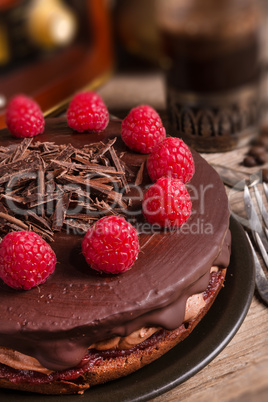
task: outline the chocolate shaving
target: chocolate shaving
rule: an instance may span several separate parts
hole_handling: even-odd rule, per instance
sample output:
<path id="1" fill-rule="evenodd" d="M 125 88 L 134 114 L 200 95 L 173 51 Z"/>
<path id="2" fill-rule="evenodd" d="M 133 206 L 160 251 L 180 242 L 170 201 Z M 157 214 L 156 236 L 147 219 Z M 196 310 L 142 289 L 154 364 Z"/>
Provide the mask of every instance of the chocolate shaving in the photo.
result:
<path id="1" fill-rule="evenodd" d="M 8 202 L 5 203 L 8 203 L 10 201 L 12 203 L 24 205 L 26 204 L 24 198 L 20 196 L 12 195 L 2 194 L 0 199 L 3 199 Z"/>
<path id="2" fill-rule="evenodd" d="M 0 152 L 4 154 L 7 154 L 9 151 L 9 147 L 6 147 L 0 146 Z"/>
<path id="3" fill-rule="evenodd" d="M 28 183 L 37 178 L 37 176 L 36 172 L 21 172 L 23 173 L 18 173 L 12 176 L 8 182 L 6 188 L 6 193 L 14 193 L 14 191 L 18 191 L 18 188 L 22 187 L 23 189 L 27 184 Z"/>
<path id="4" fill-rule="evenodd" d="M 103 200 L 102 201 L 96 200 L 96 205 L 99 211 L 105 211 L 106 213 L 106 215 L 118 215 L 118 213 L 108 204 Z"/>
<path id="5" fill-rule="evenodd" d="M 19 159 L 23 159 L 23 157 L 25 153 L 30 145 L 33 139 L 34 138 L 26 138 L 17 146 L 16 150 L 12 156 L 10 162 L 14 162 Z"/>
<path id="6" fill-rule="evenodd" d="M 109 150 L 110 153 L 113 161 L 115 165 L 116 169 L 118 172 L 123 170 L 122 167 L 121 162 L 118 157 L 113 147 L 112 146 Z M 125 175 L 123 175 L 122 178 L 122 182 L 126 193 L 128 193 L 130 190 L 129 186 L 126 180 Z"/>
<path id="7" fill-rule="evenodd" d="M 2 212 L 0 212 L 0 218 L 2 218 L 7 221 L 18 226 L 21 229 L 28 230 L 28 226 L 20 220 L 6 213 Z"/>
<path id="8" fill-rule="evenodd" d="M 35 232 L 45 239 L 46 240 L 51 242 L 55 241 L 53 239 L 53 233 L 52 231 L 48 231 L 36 225 L 34 225 L 32 224 L 29 228 L 29 230 L 31 230 Z"/>
<path id="9" fill-rule="evenodd" d="M 7 209 L 5 208 L 3 204 L 0 203 L 0 212 L 7 214 L 5 213 L 7 213 Z"/>
<path id="10" fill-rule="evenodd" d="M 75 229 L 76 232 L 78 230 L 82 233 L 80 234 L 86 233 L 89 228 L 91 225 L 89 224 L 87 225 L 78 221 L 75 219 L 66 219 L 64 222 L 67 228 L 67 232 L 68 230 L 69 232 L 70 228 Z"/>
<path id="11" fill-rule="evenodd" d="M 104 194 L 109 195 L 113 188 L 112 186 L 108 186 L 104 184 L 100 183 L 96 183 L 93 178 L 93 180 L 82 177 L 68 175 L 66 174 L 61 180 L 62 183 L 71 183 L 83 186 L 85 186 L 91 189 Z"/>
<path id="12" fill-rule="evenodd" d="M 55 159 L 57 161 L 66 161 L 75 151 L 72 145 L 70 143 L 69 145 L 65 147 Z M 52 161 L 49 166 L 48 165 L 47 170 L 53 170 L 55 167 L 55 165 Z"/>
<path id="13" fill-rule="evenodd" d="M 7 157 L 4 158 L 3 157 L 0 163 L 0 167 L 6 165 L 8 161 L 9 158 Z"/>
<path id="14" fill-rule="evenodd" d="M 144 166 L 145 168 L 145 162 L 143 162 L 140 167 L 137 174 L 135 181 L 135 186 L 140 186 L 142 184 L 143 180 Z"/>
<path id="15" fill-rule="evenodd" d="M 94 158 L 93 162 L 97 162 L 99 157 L 102 157 L 107 151 L 111 149 L 111 148 L 114 144 L 116 142 L 116 138 L 113 139 L 109 141 L 108 141 L 107 145 L 102 148 L 94 157 Z"/>
<path id="16" fill-rule="evenodd" d="M 45 183 L 44 172 L 44 168 L 40 168 L 38 171 L 38 193 L 41 201 L 43 199 L 45 195 Z M 44 205 L 41 205 L 40 208 L 40 213 L 43 217 L 45 216 Z"/>
<path id="17" fill-rule="evenodd" d="M 100 162 L 101 163 L 105 166 L 110 166 L 110 162 L 108 158 L 103 156 L 102 156 L 99 158 Z"/>
<path id="18" fill-rule="evenodd" d="M 2 184 L 9 181 L 14 175 L 19 173 L 21 174 L 26 172 L 30 172 L 34 170 L 39 168 L 40 165 L 41 167 L 41 161 L 40 157 L 38 153 L 34 152 L 35 153 L 30 154 L 27 158 L 10 163 L 0 167 L 0 184 Z"/>
<path id="19" fill-rule="evenodd" d="M 54 193 L 46 196 L 41 199 L 40 198 L 39 194 L 35 194 L 27 198 L 27 205 L 31 208 L 37 207 L 48 203 L 52 201 L 59 200 L 60 197 L 62 196 L 63 192 L 56 192 Z"/>
<path id="20" fill-rule="evenodd" d="M 114 191 L 113 191 L 108 194 L 108 199 L 109 199 L 115 203 L 119 204 L 123 209 L 127 209 L 127 205 L 122 201 L 122 194 L 120 193 L 118 193 Z"/>
<path id="21" fill-rule="evenodd" d="M 51 226 L 49 222 L 45 219 L 42 217 L 38 215 L 34 212 L 30 210 L 27 211 L 26 220 L 29 221 L 29 224 L 36 224 L 34 225 L 39 226 L 42 228 L 46 229 L 50 231 L 51 230 Z"/>
<path id="22" fill-rule="evenodd" d="M 71 218 L 75 219 L 79 221 L 83 221 L 88 223 L 94 221 L 98 219 L 98 217 L 87 215 L 89 214 L 74 214 L 66 212 L 66 218 Z"/>
<path id="23" fill-rule="evenodd" d="M 114 168 L 116 167 L 108 166 L 103 166 L 95 164 L 78 164 L 71 162 L 65 162 L 54 160 L 51 161 L 56 165 L 60 166 L 65 167 L 68 169 L 73 170 L 92 171 L 97 173 L 101 172 L 102 173 L 107 173 L 117 175 L 125 175 L 124 171 L 118 171 Z"/>
<path id="24" fill-rule="evenodd" d="M 2 166 L 0 170 L 0 175 L 3 176 L 9 174 L 13 174 L 22 171 L 28 171 L 32 170 L 40 165 L 40 157 L 38 153 L 37 152 L 33 152 L 32 154 L 27 157 L 27 158 L 10 163 L 6 166 Z"/>
<path id="25" fill-rule="evenodd" d="M 54 232 L 69 230 L 83 232 L 87 231 L 90 225 L 105 214 L 124 214 L 127 206 L 122 197 L 122 192 L 118 190 L 124 186 L 126 192 L 129 192 L 128 178 L 134 175 L 119 158 L 113 146 L 117 139 L 110 140 L 106 143 L 101 142 L 87 145 L 80 149 L 76 149 L 70 144 L 60 146 L 52 142 L 41 142 L 26 138 L 20 144 L 0 148 L 0 236 L 11 230 L 32 230 L 39 234 L 47 240 L 52 241 Z"/>
<path id="26" fill-rule="evenodd" d="M 66 192 L 68 193 L 64 193 L 62 197 L 57 201 L 55 211 L 53 217 L 52 230 L 55 231 L 60 231 L 63 225 L 66 214 L 67 209 L 68 209 L 72 193 L 70 192 Z"/>
<path id="27" fill-rule="evenodd" d="M 135 174 L 131 168 L 130 170 L 130 168 L 124 161 L 120 159 L 120 164 L 121 162 L 122 170 L 126 173 L 127 171 L 127 173 L 132 180 L 135 176 Z"/>

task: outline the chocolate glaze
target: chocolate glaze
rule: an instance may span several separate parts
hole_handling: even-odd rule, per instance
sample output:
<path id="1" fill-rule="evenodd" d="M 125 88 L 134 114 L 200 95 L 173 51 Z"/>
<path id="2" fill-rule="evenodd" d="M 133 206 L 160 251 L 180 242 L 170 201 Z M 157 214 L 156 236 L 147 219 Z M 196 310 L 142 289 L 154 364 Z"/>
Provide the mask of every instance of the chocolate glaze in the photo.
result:
<path id="1" fill-rule="evenodd" d="M 139 328 L 150 325 L 174 330 L 183 322 L 186 300 L 190 295 L 206 290 L 210 277 L 209 272 L 212 265 L 228 266 L 230 253 L 229 218 L 228 202 L 224 187 L 218 175 L 201 156 L 193 152 L 196 169 L 196 173 L 188 186 L 192 199 L 192 215 L 181 230 L 169 232 L 162 231 L 157 233 L 139 235 L 141 251 L 132 269 L 123 274 L 114 276 L 100 275 L 88 267 L 81 253 L 81 245 L 82 237 L 63 233 L 55 233 L 55 242 L 51 243 L 58 260 L 55 271 L 44 284 L 29 291 L 16 291 L 0 282 L 0 345 L 12 348 L 38 359 L 42 365 L 53 370 L 62 370 L 77 365 L 85 355 L 90 344 L 118 335 L 124 336 Z M 37 141 L 54 141 L 58 143 L 71 143 L 78 147 L 90 142 L 104 140 L 108 137 L 118 136 L 120 132 L 120 121 L 111 121 L 108 128 L 101 134 L 75 134 L 68 128 L 63 120 L 52 119 L 46 122 L 46 133 L 37 137 Z M 126 152 L 124 159 L 131 163 L 144 160 L 146 156 Z M 7 145 L 16 142 L 7 132 L 2 132 L 1 145 Z M 127 151 L 119 138 L 116 148 Z M 139 223 L 145 222 L 140 216 Z"/>

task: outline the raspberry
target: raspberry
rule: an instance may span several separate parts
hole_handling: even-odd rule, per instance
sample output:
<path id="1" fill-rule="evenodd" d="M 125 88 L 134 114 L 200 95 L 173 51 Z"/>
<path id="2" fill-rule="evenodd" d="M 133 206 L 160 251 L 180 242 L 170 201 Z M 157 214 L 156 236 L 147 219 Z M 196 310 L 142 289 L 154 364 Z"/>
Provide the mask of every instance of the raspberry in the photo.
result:
<path id="1" fill-rule="evenodd" d="M 35 136 L 43 132 L 45 123 L 43 115 L 41 110 L 38 104 L 32 99 L 24 95 L 17 95 L 10 101 L 7 107 L 6 112 L 6 123 L 8 128 L 10 132 L 13 136 L 22 138 Z"/>
<path id="2" fill-rule="evenodd" d="M 84 238 L 82 244 L 82 252 L 88 264 L 94 269 L 102 272 L 115 274 L 124 272 L 130 268 L 137 258 L 139 250 L 139 244 L 137 232 L 135 228 L 123 218 L 118 216 L 105 216 L 99 220 L 89 229 Z"/>
<path id="3" fill-rule="evenodd" d="M 193 158 L 191 153 L 188 147 L 180 138 L 172 137 L 168 137 L 156 146 L 150 155 L 147 161 L 147 169 L 150 177 L 153 182 L 156 182 L 160 177 L 165 176 L 169 176 L 175 179 L 179 179 L 184 182 L 182 183 L 186 183 L 190 180 L 194 173 L 195 169 Z"/>
<path id="4" fill-rule="evenodd" d="M 48 276 L 55 270 L 56 258 L 55 254 L 49 245 L 36 233 L 28 231 L 20 231 L 18 232 L 11 232 L 4 237 L 0 244 L 0 276 L 5 283 L 11 287 L 17 289 L 23 289 L 28 290 L 45 282 Z"/>
<path id="5" fill-rule="evenodd" d="M 166 132 L 159 115 L 153 108 L 147 105 L 142 105 L 136 107 L 132 109 L 122 123 L 121 132 L 121 136 L 126 145 L 131 149 L 138 152 L 145 154 L 150 153 L 156 144 L 163 140 L 166 136 Z"/>
<path id="6" fill-rule="evenodd" d="M 168 177 L 162 177 L 146 191 L 143 201 L 142 206 L 143 213 L 147 221 L 152 224 L 157 224 L 163 227 L 179 227 L 186 222 L 190 215 L 191 211 L 191 201 L 190 196 L 183 182 L 177 179 L 173 179 Z"/>
<path id="7" fill-rule="evenodd" d="M 97 93 L 88 91 L 79 93 L 74 96 L 69 105 L 67 112 L 67 122 L 69 126 L 76 131 L 81 132 L 89 131 L 97 133 L 103 131 L 107 127 L 109 120 L 109 114 L 107 108 L 102 99 Z"/>

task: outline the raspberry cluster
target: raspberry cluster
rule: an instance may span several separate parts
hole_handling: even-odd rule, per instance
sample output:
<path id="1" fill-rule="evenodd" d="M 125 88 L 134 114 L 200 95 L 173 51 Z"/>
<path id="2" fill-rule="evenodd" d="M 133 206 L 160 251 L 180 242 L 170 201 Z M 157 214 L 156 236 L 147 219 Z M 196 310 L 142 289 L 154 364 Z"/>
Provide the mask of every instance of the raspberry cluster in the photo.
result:
<path id="1" fill-rule="evenodd" d="M 67 122 L 69 126 L 73 129 L 78 132 L 100 132 L 104 130 L 107 126 L 109 121 L 109 114 L 106 106 L 101 97 L 97 93 L 88 91 L 86 92 L 81 92 L 75 95 L 72 99 L 67 110 Z"/>
<path id="2" fill-rule="evenodd" d="M 131 149 L 137 152 L 144 153 L 150 153 L 147 162 L 147 171 L 152 181 L 157 183 L 149 188 L 145 194 L 142 207 L 144 216 L 149 223 L 156 223 L 163 227 L 180 227 L 189 218 L 191 210 L 191 201 L 187 189 L 184 184 L 188 182 L 192 177 L 195 171 L 195 166 L 191 152 L 187 145 L 179 138 L 169 137 L 166 138 L 166 132 L 159 115 L 154 109 L 147 105 L 141 105 L 132 109 L 123 121 L 121 128 L 121 136 L 126 145 Z"/>
<path id="3" fill-rule="evenodd" d="M 135 228 L 123 218 L 118 216 L 105 216 L 99 220 L 89 229 L 84 238 L 82 244 L 82 252 L 88 264 L 94 269 L 101 272 L 116 274 L 124 272 L 131 268 L 137 258 L 139 251 L 139 244 L 137 232 Z"/>
<path id="4" fill-rule="evenodd" d="M 177 179 L 173 179 L 168 177 L 162 177 L 148 189 L 144 196 L 142 207 L 144 216 L 149 223 L 153 224 L 157 224 L 163 227 L 173 228 L 182 226 L 182 224 L 186 222 L 190 215 L 192 206 L 190 196 L 183 182 Z"/>
<path id="5" fill-rule="evenodd" d="M 190 150 L 186 144 L 180 138 L 172 137 L 168 137 L 156 146 L 153 150 L 148 159 L 147 164 L 147 169 L 150 177 L 153 182 L 157 181 L 161 176 L 166 176 L 181 180 L 183 183 L 187 183 L 192 177 L 194 173 L 195 169 L 193 158 Z"/>
<path id="6" fill-rule="evenodd" d="M 160 117 L 156 111 L 151 107 L 147 105 L 141 105 L 132 109 L 123 121 L 121 129 L 121 136 L 126 145 L 132 150 L 145 154 L 149 153 L 153 150 L 154 146 L 163 140 L 166 136 L 166 132 L 164 128 Z"/>
<path id="7" fill-rule="evenodd" d="M 13 136 L 22 138 L 35 136 L 43 132 L 45 124 L 43 114 L 38 104 L 32 99 L 24 95 L 18 95 L 11 99 L 7 107 L 6 112 L 6 124 L 10 132 Z"/>
<path id="8" fill-rule="evenodd" d="M 147 161 L 147 171 L 152 181 L 156 183 L 151 186 L 145 194 L 143 202 L 143 213 L 147 221 L 151 223 L 156 223 L 163 227 L 179 227 L 188 220 L 191 212 L 191 203 L 190 196 L 185 185 L 192 177 L 195 171 L 194 161 L 190 150 L 186 144 L 179 138 L 172 137 L 168 137 L 155 146 Z"/>
<path id="9" fill-rule="evenodd" d="M 56 262 L 56 256 L 50 245 L 37 234 L 29 231 L 20 231 L 16 232 L 10 232 L 4 237 L 0 244 L 0 276 L 6 284 L 15 289 L 21 289 L 28 290 L 45 282 L 49 275 L 51 275 L 55 268 Z"/>
<path id="10" fill-rule="evenodd" d="M 98 132 L 102 131 L 107 127 L 109 120 L 109 115 L 107 107 L 100 96 L 96 92 L 87 91 L 76 94 L 72 99 L 67 110 L 67 123 L 72 129 L 78 132 Z M 22 95 L 18 95 L 11 99 L 6 110 L 6 124 L 11 134 L 17 137 L 23 138 L 36 136 L 44 131 L 45 123 L 43 114 L 38 104 L 33 99 L 23 94 Z"/>

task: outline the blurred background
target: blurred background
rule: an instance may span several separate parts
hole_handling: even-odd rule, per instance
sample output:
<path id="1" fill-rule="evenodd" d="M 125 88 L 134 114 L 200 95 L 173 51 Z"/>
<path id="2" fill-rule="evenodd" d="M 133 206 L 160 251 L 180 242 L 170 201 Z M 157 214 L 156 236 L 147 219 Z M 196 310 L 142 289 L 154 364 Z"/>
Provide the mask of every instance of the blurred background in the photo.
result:
<path id="1" fill-rule="evenodd" d="M 171 133 L 182 136 L 189 144 L 200 150 L 228 150 L 236 146 L 243 145 L 255 135 L 260 118 L 265 119 L 268 95 L 266 75 L 268 63 L 267 24 L 268 4 L 266 0 L 57 0 L 0 0 L 0 127 L 4 127 L 4 108 L 11 96 L 18 93 L 24 93 L 34 97 L 41 107 L 45 115 L 56 115 L 62 111 L 74 93 L 85 88 L 101 90 L 102 86 L 119 74 L 145 74 L 147 85 L 154 73 L 162 74 L 163 80 L 160 84 L 165 86 L 165 102 L 155 103 L 168 111 Z M 112 112 L 124 117 L 122 107 L 108 99 Z M 152 88 L 148 93 L 148 104 L 151 97 L 157 97 Z M 131 105 L 126 98 L 126 108 Z M 122 96 L 127 92 L 121 87 Z"/>
<path id="2" fill-rule="evenodd" d="M 59 110 L 73 93 L 87 86 L 97 87 L 106 80 L 112 72 L 114 64 L 113 37 L 111 25 L 111 10 L 109 2 L 102 0 L 0 0 L 0 89 L 2 109 L 10 97 L 16 93 L 23 93 L 33 96 L 47 115 Z M 5 124 L 2 117 L 1 125 Z"/>

